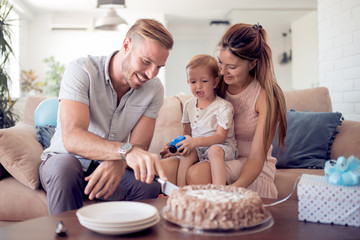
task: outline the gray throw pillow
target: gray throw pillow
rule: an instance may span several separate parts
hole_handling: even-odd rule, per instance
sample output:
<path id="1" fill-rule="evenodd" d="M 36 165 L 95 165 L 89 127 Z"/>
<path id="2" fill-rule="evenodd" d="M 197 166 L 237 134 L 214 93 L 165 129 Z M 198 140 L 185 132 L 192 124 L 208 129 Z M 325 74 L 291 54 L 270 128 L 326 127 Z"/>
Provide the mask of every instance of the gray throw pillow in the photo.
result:
<path id="1" fill-rule="evenodd" d="M 51 139 L 53 136 L 55 132 L 56 127 L 53 125 L 46 125 L 42 126 L 36 126 L 36 134 L 38 138 L 39 144 L 40 142 L 44 149 L 49 147 L 50 145 Z"/>
<path id="2" fill-rule="evenodd" d="M 337 127 L 342 124 L 343 117 L 341 113 L 337 112 L 298 112 L 293 110 L 287 111 L 287 123 L 288 125 L 285 140 L 284 148 L 278 149 L 278 141 L 277 134 L 272 143 L 273 147 L 272 155 L 277 158 L 276 168 L 324 168 L 325 163 L 330 157 L 330 151 L 337 132 Z"/>

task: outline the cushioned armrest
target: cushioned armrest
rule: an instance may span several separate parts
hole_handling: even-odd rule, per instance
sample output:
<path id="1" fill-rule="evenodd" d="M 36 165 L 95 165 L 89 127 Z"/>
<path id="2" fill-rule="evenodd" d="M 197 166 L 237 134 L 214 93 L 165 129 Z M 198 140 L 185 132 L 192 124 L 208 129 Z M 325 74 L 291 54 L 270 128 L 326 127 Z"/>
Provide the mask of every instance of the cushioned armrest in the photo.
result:
<path id="1" fill-rule="evenodd" d="M 340 156 L 343 156 L 347 158 L 352 155 L 360 159 L 360 122 L 347 120 L 344 120 L 341 126 L 339 126 L 338 131 L 339 131 L 337 135 L 336 136 L 331 149 L 331 153 L 330 158 L 332 159 L 336 159 Z"/>
<path id="2" fill-rule="evenodd" d="M 48 212 L 46 200 L 46 194 L 44 190 L 37 189 L 33 190 L 25 186 L 18 181 L 12 177 L 9 177 L 0 181 L 0 200 L 0 219 L 8 221 L 21 221 L 26 220 L 37 217 L 43 216 L 47 216 Z"/>

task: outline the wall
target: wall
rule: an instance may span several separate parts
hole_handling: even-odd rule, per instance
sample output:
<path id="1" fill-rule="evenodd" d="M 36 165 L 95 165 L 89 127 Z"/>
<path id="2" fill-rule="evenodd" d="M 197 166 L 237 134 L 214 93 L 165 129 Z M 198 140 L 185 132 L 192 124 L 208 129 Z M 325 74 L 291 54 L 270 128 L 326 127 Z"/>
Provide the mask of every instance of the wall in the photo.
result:
<path id="1" fill-rule="evenodd" d="M 343 113 L 346 119 L 360 121 L 360 4 L 358 0 L 318 0 L 319 62 L 318 72 L 319 76 L 319 85 L 328 87 L 333 104 L 334 111 L 339 111 Z M 65 64 L 78 57 L 90 54 L 107 54 L 121 46 L 123 35 L 117 32 L 87 31 L 51 31 L 49 27 L 50 15 L 36 15 L 31 19 L 22 23 L 20 28 L 21 34 L 25 36 L 20 44 L 21 60 L 20 58 L 21 69 L 34 69 L 39 78 L 43 78 L 47 69 L 43 59 L 53 55 L 60 61 Z M 172 23 L 167 26 L 173 34 L 175 39 L 175 45 L 170 54 L 165 71 L 159 75 L 162 80 L 166 79 L 166 95 L 175 95 L 182 92 L 190 94 L 185 78 L 185 66 L 190 57 L 199 53 L 213 54 L 217 43 L 225 28 L 219 29 L 210 28 L 208 24 L 196 25 L 189 23 Z M 283 48 L 281 32 L 288 30 L 286 25 L 279 32 L 272 32 L 269 21 L 265 19 L 263 26 L 268 30 L 275 63 L 275 72 L 281 87 L 285 90 L 296 88 L 301 88 L 305 86 L 298 86 L 298 80 L 292 81 L 292 70 L 291 65 L 280 65 L 276 63 Z M 264 15 L 248 13 L 249 17 L 247 22 L 255 22 L 250 17 L 257 18 Z M 153 16 L 165 23 L 164 16 Z M 307 23 L 311 25 L 316 26 L 316 23 Z M 302 17 L 294 15 L 298 20 Z M 247 16 L 243 12 L 240 16 Z M 271 40 L 274 35 L 277 39 Z M 236 22 L 243 21 L 239 18 Z M 144 16 L 133 16 L 136 18 Z M 297 34 L 295 30 L 293 37 Z M 297 62 L 294 58 L 293 64 Z M 305 32 L 302 36 L 307 36 Z"/>
<path id="2" fill-rule="evenodd" d="M 23 35 L 22 49 L 21 68 L 27 70 L 31 69 L 35 70 L 40 79 L 44 79 L 46 74 L 47 68 L 43 61 L 46 57 L 55 56 L 56 61 L 57 60 L 65 65 L 76 58 L 88 55 L 105 55 L 109 54 L 113 51 L 119 49 L 126 32 L 110 31 L 97 31 L 90 29 L 86 31 L 72 30 L 50 30 L 49 26 L 51 14 L 40 14 L 34 16 L 33 20 L 24 22 Z M 158 76 L 163 81 L 166 96 L 181 94 L 192 94 L 186 82 L 185 66 L 188 60 L 194 55 L 204 53 L 214 55 L 215 48 L 218 41 L 225 30 L 226 26 L 211 27 L 208 22 L 194 24 L 173 21 L 169 26 L 164 19 L 164 15 L 151 15 L 150 17 L 154 18 L 162 22 L 169 30 L 172 34 L 175 41 L 173 49 L 171 51 L 165 68 L 161 70 Z M 132 19 L 128 22 L 130 26 L 139 16 L 132 16 Z M 125 16 L 128 21 L 130 16 Z"/>
<path id="3" fill-rule="evenodd" d="M 225 31 L 227 27 L 222 25 L 218 26 L 210 26 L 208 22 L 204 22 L 195 24 L 186 23 L 175 23 L 169 24 L 169 30 L 173 35 L 175 43 L 166 64 L 166 89 L 165 94 L 168 96 L 182 94 L 191 94 L 191 91 L 186 81 L 186 77 L 185 66 L 191 57 L 198 54 L 208 54 L 216 57 L 215 54 L 217 44 L 220 38 Z"/>
<path id="4" fill-rule="evenodd" d="M 43 62 L 44 59 L 53 56 L 62 63 L 66 64 L 78 57 L 82 57 L 88 55 L 109 55 L 112 51 L 120 48 L 124 35 L 123 33 L 115 31 L 110 32 L 106 31 L 98 31 L 61 30 L 51 30 L 49 26 L 51 15 L 47 14 L 43 14 L 41 15 L 37 15 L 29 25 L 29 32 L 25 45 L 27 45 L 27 55 L 32 57 L 25 60 L 24 63 L 24 67 L 35 69 L 38 75 L 43 78 L 45 76 L 46 66 Z"/>
<path id="5" fill-rule="evenodd" d="M 318 0 L 319 41 L 319 82 L 321 86 L 326 86 L 329 90 L 333 106 L 333 110 L 341 112 L 347 120 L 351 120 L 360 121 L 360 1 L 356 0 Z"/>
<path id="6" fill-rule="evenodd" d="M 48 67 L 43 63 L 43 59 L 53 56 L 59 61 L 65 65 L 76 58 L 88 55 L 106 55 L 111 53 L 112 51 L 120 48 L 125 32 L 117 32 L 95 31 L 91 29 L 87 31 L 70 30 L 52 31 L 49 26 L 52 15 L 48 14 L 34 14 L 31 20 L 26 21 L 22 27 L 23 41 L 21 44 L 21 69 L 28 70 L 33 68 L 40 79 L 44 79 Z M 144 17 L 152 17 L 161 21 L 165 24 L 173 35 L 175 42 L 173 49 L 170 54 L 165 69 L 160 72 L 159 77 L 163 80 L 166 96 L 175 95 L 183 93 L 187 94 L 191 93 L 186 82 L 185 66 L 188 60 L 194 55 L 202 53 L 213 55 L 216 49 L 216 45 L 228 26 L 224 25 L 216 26 L 212 26 L 206 21 L 197 23 L 172 20 L 168 25 L 163 15 L 152 15 Z M 285 90 L 292 89 L 291 74 L 291 64 L 282 65 L 278 64 L 279 57 L 284 49 L 283 40 L 280 32 L 269 29 L 270 43 L 273 52 L 275 72 L 281 87 Z M 138 18 L 145 16 L 132 16 L 132 21 L 127 21 L 131 24 Z M 264 27 L 271 25 L 271 21 L 264 20 Z M 234 24 L 241 19 L 233 19 Z M 123 16 L 127 19 L 131 19 L 130 16 Z M 282 29 L 288 30 L 289 26 Z"/>
<path id="7" fill-rule="evenodd" d="M 268 36 L 268 43 L 272 51 L 274 69 L 277 80 L 281 88 L 286 91 L 293 89 L 292 71 L 293 61 L 286 64 L 280 64 L 280 60 L 284 51 L 288 53 L 293 46 L 291 46 L 291 40 L 293 37 L 294 32 L 291 27 L 291 23 L 309 13 L 312 10 L 296 10 L 286 9 L 260 10 L 246 9 L 244 10 L 236 9 L 228 13 L 232 23 L 237 23 L 241 22 L 246 23 L 260 23 L 267 32 Z M 283 33 L 287 33 L 288 35 L 284 41 Z M 305 35 L 304 31 L 297 34 Z M 291 35 L 289 32 L 290 28 L 291 30 Z M 293 55 L 293 59 L 297 56 Z"/>
<path id="8" fill-rule="evenodd" d="M 318 34 L 317 15 L 317 11 L 313 11 L 297 20 L 292 23 L 291 28 L 293 30 L 292 37 L 293 54 L 292 73 L 292 87 L 295 89 L 303 89 L 310 88 L 318 86 L 319 82 L 318 65 Z"/>
<path id="9" fill-rule="evenodd" d="M 20 49 L 21 53 L 20 65 L 22 69 L 26 70 L 33 69 L 41 81 L 46 77 L 47 65 L 42 61 L 47 57 L 54 56 L 56 60 L 65 65 L 77 58 L 89 55 L 109 55 L 114 51 L 120 49 L 123 40 L 127 29 L 123 31 L 105 31 L 89 29 L 90 30 L 50 30 L 51 14 L 36 14 L 32 20 L 23 21 L 21 28 L 22 40 Z M 129 25 L 132 25 L 139 16 L 127 17 Z M 151 15 L 151 17 L 163 22 L 165 21 L 163 15 Z M 158 75 L 163 81 L 165 78 L 165 73 L 163 69 Z"/>

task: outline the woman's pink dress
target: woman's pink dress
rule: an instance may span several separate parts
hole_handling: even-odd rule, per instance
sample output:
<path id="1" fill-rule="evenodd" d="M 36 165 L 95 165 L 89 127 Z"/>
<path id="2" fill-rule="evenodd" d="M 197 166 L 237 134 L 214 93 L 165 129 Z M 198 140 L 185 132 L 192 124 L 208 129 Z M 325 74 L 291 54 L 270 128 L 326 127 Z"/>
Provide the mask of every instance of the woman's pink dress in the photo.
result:
<path id="1" fill-rule="evenodd" d="M 237 142 L 238 154 L 238 159 L 229 161 L 226 162 L 227 168 L 227 183 L 231 184 L 239 178 L 241 169 L 244 164 L 247 160 L 249 156 L 253 140 L 258 119 L 258 114 L 255 110 L 255 105 L 261 89 L 260 83 L 255 79 L 245 90 L 238 94 L 232 95 L 227 92 L 225 98 L 233 104 L 234 108 L 234 117 L 235 137 Z M 276 158 L 271 156 L 272 146 L 271 146 L 268 152 L 266 160 L 262 171 L 258 177 L 248 188 L 257 192 L 261 197 L 268 198 L 277 198 L 278 192 L 274 183 Z"/>

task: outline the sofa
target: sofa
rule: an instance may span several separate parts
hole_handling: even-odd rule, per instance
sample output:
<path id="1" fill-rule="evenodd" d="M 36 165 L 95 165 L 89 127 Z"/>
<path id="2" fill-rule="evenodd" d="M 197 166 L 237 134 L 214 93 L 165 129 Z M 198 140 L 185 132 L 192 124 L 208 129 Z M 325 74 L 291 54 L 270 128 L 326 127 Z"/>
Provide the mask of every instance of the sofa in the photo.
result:
<path id="1" fill-rule="evenodd" d="M 20 221 L 42 216 L 48 215 L 46 199 L 46 193 L 39 186 L 38 167 L 40 163 L 40 155 L 43 148 L 38 140 L 34 123 L 34 113 L 39 103 L 46 98 L 40 97 L 30 96 L 27 100 L 23 110 L 23 117 L 14 127 L 0 130 L 0 161 L 1 165 L 0 172 L 0 221 Z M 189 96 L 184 95 L 166 97 L 163 105 L 159 113 L 153 138 L 150 146 L 149 151 L 158 153 L 165 144 L 178 135 L 182 134 L 182 126 L 180 122 L 182 115 L 182 107 L 184 103 Z M 360 158 L 360 122 L 344 120 L 335 129 L 337 134 L 331 137 L 331 142 L 325 147 L 329 146 L 329 159 L 336 159 L 340 156 L 348 157 L 352 155 Z M 286 103 L 288 110 L 293 109 L 297 111 L 325 112 L 332 113 L 332 106 L 328 90 L 323 87 L 301 90 L 293 90 L 285 92 Z M 282 199 L 291 193 L 297 178 L 304 173 L 321 175 L 325 175 L 323 169 L 285 167 L 277 170 L 275 178 L 275 183 L 279 192 L 278 199 Z M 297 199 L 295 190 L 291 197 Z M 307 145 L 314 145 L 308 141 Z M 301 161 L 307 161 L 307 159 L 301 159 Z"/>

